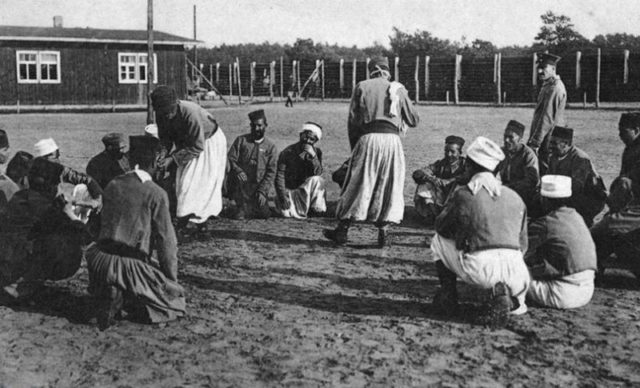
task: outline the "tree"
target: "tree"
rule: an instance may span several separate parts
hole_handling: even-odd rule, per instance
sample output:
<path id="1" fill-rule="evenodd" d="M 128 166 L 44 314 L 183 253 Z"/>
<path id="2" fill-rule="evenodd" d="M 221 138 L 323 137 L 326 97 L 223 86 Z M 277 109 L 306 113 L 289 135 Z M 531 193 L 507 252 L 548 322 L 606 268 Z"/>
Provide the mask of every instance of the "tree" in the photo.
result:
<path id="1" fill-rule="evenodd" d="M 401 31 L 397 27 L 393 27 L 393 34 L 389 37 L 390 41 L 390 45 L 394 54 L 403 57 L 413 57 L 418 55 L 450 56 L 456 53 L 457 47 L 448 40 L 444 40 L 433 36 L 429 31 L 416 31 L 412 34 Z"/>
<path id="2" fill-rule="evenodd" d="M 499 50 L 493 43 L 479 39 L 475 39 L 470 45 L 468 43 L 458 52 L 465 57 L 476 57 L 480 58 L 491 57 Z"/>
<path id="3" fill-rule="evenodd" d="M 569 17 L 564 15 L 555 15 L 552 11 L 548 11 L 540 16 L 543 23 L 539 33 L 535 36 L 535 44 L 536 48 L 541 48 L 560 53 L 565 53 L 571 51 L 575 51 L 590 45 L 590 43 L 585 37 L 575 30 L 574 25 Z"/>

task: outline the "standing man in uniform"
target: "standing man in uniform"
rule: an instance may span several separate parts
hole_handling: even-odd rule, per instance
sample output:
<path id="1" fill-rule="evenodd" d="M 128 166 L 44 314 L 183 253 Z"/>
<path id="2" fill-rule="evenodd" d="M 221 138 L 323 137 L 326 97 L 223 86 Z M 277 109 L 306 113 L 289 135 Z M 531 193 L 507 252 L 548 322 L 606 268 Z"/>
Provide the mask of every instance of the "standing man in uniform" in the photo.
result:
<path id="1" fill-rule="evenodd" d="M 530 147 L 538 154 L 541 175 L 545 175 L 549 156 L 549 139 L 554 127 L 565 125 L 564 111 L 567 100 L 567 95 L 565 87 L 559 76 L 556 73 L 556 67 L 557 63 L 561 58 L 551 54 L 542 53 L 538 55 L 538 80 L 542 83 L 532 121 L 531 125 L 530 134 L 527 144 Z"/>
<path id="2" fill-rule="evenodd" d="M 226 138 L 211 114 L 195 103 L 178 99 L 176 91 L 168 86 L 158 86 L 151 94 L 152 105 L 155 111 L 159 138 L 168 153 L 157 166 L 161 169 L 168 169 L 175 178 L 175 190 L 177 199 L 176 214 L 180 226 L 185 226 L 189 221 L 202 226 L 209 218 L 217 216 L 222 209 L 222 192 L 226 163 Z"/>

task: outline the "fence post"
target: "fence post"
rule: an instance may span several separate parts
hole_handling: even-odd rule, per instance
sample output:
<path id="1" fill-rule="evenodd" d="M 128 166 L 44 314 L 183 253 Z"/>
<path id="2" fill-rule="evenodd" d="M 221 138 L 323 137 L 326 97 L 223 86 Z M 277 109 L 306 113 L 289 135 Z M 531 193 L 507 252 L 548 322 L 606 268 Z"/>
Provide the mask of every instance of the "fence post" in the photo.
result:
<path id="1" fill-rule="evenodd" d="M 254 90 L 255 74 L 255 70 L 256 62 L 254 61 L 250 63 L 250 98 L 253 99 L 254 95 Z"/>
<path id="2" fill-rule="evenodd" d="M 270 101 L 273 102 L 274 96 L 274 90 L 276 75 L 276 61 L 271 61 L 270 66 L 269 89 Z"/>
<path id="3" fill-rule="evenodd" d="M 579 89 L 581 85 L 581 58 L 582 54 L 579 50 L 576 53 L 576 61 L 575 68 L 576 76 L 575 81 L 576 85 L 576 89 Z"/>
<path id="4" fill-rule="evenodd" d="M 494 81 L 496 86 L 497 104 L 501 104 L 502 103 L 501 80 L 501 53 L 497 53 L 495 54 L 494 55 Z"/>
<path id="5" fill-rule="evenodd" d="M 283 100 L 284 92 L 284 80 L 283 75 L 284 77 L 283 66 L 283 56 L 281 56 L 280 59 L 280 93 L 281 101 Z"/>
<path id="6" fill-rule="evenodd" d="M 298 90 L 297 97 L 297 101 L 300 101 L 301 95 L 300 97 L 301 89 L 300 70 L 300 62 L 299 59 L 296 63 L 296 69 L 297 75 L 296 73 L 297 89 Z"/>
<path id="7" fill-rule="evenodd" d="M 425 100 L 428 100 L 429 90 L 429 72 L 430 56 L 425 56 Z"/>
<path id="8" fill-rule="evenodd" d="M 369 69 L 370 58 L 368 56 L 366 59 L 366 67 L 365 72 L 367 81 L 370 78 Z"/>
<path id="9" fill-rule="evenodd" d="M 209 66 L 209 77 L 211 81 L 212 83 L 213 81 L 213 66 L 211 63 Z"/>
<path id="10" fill-rule="evenodd" d="M 629 71 L 629 50 L 624 50 L 624 60 L 623 79 L 623 84 L 627 84 L 628 83 Z"/>
<path id="11" fill-rule="evenodd" d="M 230 97 L 230 100 L 233 95 L 233 80 L 235 72 L 235 62 L 232 66 L 231 62 L 229 65 L 229 99 Z"/>
<path id="12" fill-rule="evenodd" d="M 600 92 L 601 70 L 601 50 L 602 49 L 598 48 L 597 53 L 597 62 L 596 83 L 596 93 L 595 104 L 596 108 L 598 108 L 600 104 Z"/>
<path id="13" fill-rule="evenodd" d="M 454 84 L 454 104 L 458 105 L 459 103 L 459 82 L 461 78 L 461 64 L 462 56 L 457 54 L 455 57 L 455 63 Z"/>
<path id="14" fill-rule="evenodd" d="M 352 79 L 352 94 L 355 89 L 356 85 L 356 69 L 357 63 L 356 59 L 353 60 Z"/>
<path id="15" fill-rule="evenodd" d="M 216 84 L 219 85 L 219 74 L 220 64 L 218 61 L 216 64 L 216 74 L 215 81 L 216 79 Z"/>
<path id="16" fill-rule="evenodd" d="M 538 59 L 537 57 L 537 53 L 533 53 L 532 60 L 533 58 L 532 69 L 532 84 L 533 86 L 537 86 L 537 63 Z"/>
<path id="17" fill-rule="evenodd" d="M 416 65 L 414 74 L 415 88 L 415 103 L 419 102 L 419 63 L 420 57 L 416 55 Z"/>
<path id="18" fill-rule="evenodd" d="M 396 56 L 395 58 L 394 71 L 394 81 L 399 82 L 400 82 L 399 64 L 400 58 Z"/>
<path id="19" fill-rule="evenodd" d="M 341 58 L 340 60 L 339 71 L 339 85 L 341 96 L 344 89 L 344 59 Z"/>
<path id="20" fill-rule="evenodd" d="M 321 100 L 324 101 L 325 97 L 325 62 L 323 58 L 321 61 L 321 68 L 322 86 L 322 95 Z"/>

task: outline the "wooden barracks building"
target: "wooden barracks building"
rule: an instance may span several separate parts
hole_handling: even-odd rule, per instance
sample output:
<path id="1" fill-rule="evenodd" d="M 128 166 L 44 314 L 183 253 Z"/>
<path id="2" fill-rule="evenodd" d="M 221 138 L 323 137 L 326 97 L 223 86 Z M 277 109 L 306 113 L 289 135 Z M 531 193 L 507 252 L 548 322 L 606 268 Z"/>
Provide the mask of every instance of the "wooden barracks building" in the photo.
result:
<path id="1" fill-rule="evenodd" d="M 63 28 L 61 17 L 54 17 L 54 26 L 49 28 L 9 26 L 0 26 L 0 105 L 139 105 L 146 104 L 147 62 L 147 30 L 114 30 L 83 28 Z M 185 94 L 187 86 L 186 57 L 186 48 L 197 43 L 193 40 L 154 30 L 155 78 L 152 83 L 172 85 L 180 95 Z"/>

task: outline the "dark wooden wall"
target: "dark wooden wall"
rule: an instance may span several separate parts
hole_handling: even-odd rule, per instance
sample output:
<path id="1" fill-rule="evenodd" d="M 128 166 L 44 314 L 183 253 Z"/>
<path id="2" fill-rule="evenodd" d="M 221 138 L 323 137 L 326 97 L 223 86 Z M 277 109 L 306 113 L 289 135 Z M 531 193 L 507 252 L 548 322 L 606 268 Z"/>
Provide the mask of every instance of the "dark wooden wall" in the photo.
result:
<path id="1" fill-rule="evenodd" d="M 79 104 L 146 104 L 146 84 L 120 84 L 118 80 L 118 52 L 147 52 L 146 45 L 118 44 L 56 43 L 0 42 L 0 105 L 16 105 L 19 99 L 20 105 L 47 105 L 62 104 L 66 105 Z M 17 83 L 16 54 L 17 50 L 44 50 L 60 52 L 61 84 L 21 84 Z M 173 86 L 181 97 L 186 94 L 185 52 L 183 46 L 164 46 L 153 46 L 157 57 L 158 83 Z"/>

